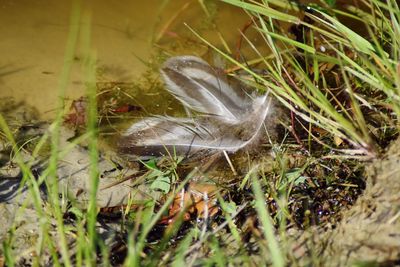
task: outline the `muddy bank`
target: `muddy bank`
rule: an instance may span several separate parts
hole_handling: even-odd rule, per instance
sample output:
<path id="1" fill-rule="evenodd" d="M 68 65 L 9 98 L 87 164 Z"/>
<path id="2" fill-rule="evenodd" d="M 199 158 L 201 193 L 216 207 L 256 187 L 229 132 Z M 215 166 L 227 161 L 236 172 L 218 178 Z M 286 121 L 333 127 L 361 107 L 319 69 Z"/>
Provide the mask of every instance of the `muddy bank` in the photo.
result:
<path id="1" fill-rule="evenodd" d="M 293 249 L 299 261 L 305 263 L 314 256 L 318 257 L 322 266 L 352 266 L 356 264 L 371 264 L 367 266 L 398 266 L 400 262 L 400 160 L 400 138 L 393 143 L 382 157 L 373 161 L 367 168 L 367 185 L 365 190 L 352 208 L 343 212 L 342 220 L 337 226 L 329 225 L 323 228 L 315 228 L 301 234 L 294 243 Z"/>

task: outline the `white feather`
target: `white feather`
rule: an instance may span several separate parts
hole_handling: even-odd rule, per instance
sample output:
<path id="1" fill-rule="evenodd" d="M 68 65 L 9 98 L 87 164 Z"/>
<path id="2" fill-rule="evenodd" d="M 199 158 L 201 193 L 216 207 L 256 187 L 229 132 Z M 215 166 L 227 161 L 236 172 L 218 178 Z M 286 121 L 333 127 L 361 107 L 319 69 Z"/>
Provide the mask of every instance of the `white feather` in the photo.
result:
<path id="1" fill-rule="evenodd" d="M 132 125 L 121 138 L 119 146 L 123 153 L 141 156 L 154 156 L 175 151 L 189 155 L 200 150 L 224 150 L 230 152 L 234 152 L 245 147 L 256 140 L 260 133 L 263 124 L 269 112 L 270 101 L 266 95 L 252 100 L 244 93 L 232 88 L 223 77 L 204 61 L 196 57 L 190 56 L 170 58 L 164 65 L 161 72 L 167 85 L 167 89 L 188 108 L 201 112 L 203 116 L 199 116 L 195 118 L 183 118 L 163 117 L 159 116 L 147 118 Z"/>
<path id="2" fill-rule="evenodd" d="M 210 116 L 217 116 L 222 121 L 229 123 L 238 123 L 243 117 L 251 108 L 252 100 L 243 92 L 239 92 L 231 87 L 227 82 L 226 77 L 222 76 L 219 72 L 204 61 L 194 56 L 182 56 L 172 58 L 166 61 L 161 70 L 161 73 L 166 83 L 167 90 L 169 91 L 187 107 L 194 110 Z"/>

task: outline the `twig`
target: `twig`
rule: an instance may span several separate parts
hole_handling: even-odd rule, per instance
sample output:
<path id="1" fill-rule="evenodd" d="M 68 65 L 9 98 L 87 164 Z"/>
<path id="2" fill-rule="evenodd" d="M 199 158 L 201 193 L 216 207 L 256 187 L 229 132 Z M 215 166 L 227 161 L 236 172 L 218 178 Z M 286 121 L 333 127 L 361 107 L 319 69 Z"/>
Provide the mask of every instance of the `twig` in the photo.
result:
<path id="1" fill-rule="evenodd" d="M 224 149 L 223 152 L 223 153 L 232 171 L 235 176 L 237 176 L 237 173 L 227 153 Z"/>
<path id="2" fill-rule="evenodd" d="M 241 33 L 237 42 L 236 49 L 236 53 L 235 58 L 238 62 L 240 59 L 240 51 L 242 44 L 243 40 L 243 36 L 249 27 L 254 23 L 253 19 L 250 19 L 243 27 L 240 31 L 240 33 Z"/>

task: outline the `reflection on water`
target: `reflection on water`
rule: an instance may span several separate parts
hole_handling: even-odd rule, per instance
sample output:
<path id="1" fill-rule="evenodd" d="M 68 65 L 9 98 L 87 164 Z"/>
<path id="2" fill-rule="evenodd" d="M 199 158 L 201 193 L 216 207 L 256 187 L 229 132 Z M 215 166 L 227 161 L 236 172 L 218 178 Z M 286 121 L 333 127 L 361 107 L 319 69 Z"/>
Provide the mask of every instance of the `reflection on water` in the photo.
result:
<path id="1" fill-rule="evenodd" d="M 235 8 L 209 1 L 208 15 L 197 1 L 178 0 L 170 1 L 151 0 L 147 1 L 115 1 L 99 0 L 88 7 L 92 15 L 92 45 L 98 56 L 99 79 L 103 82 L 135 82 L 147 68 L 144 62 L 148 62 L 161 48 L 166 55 L 181 54 L 195 54 L 203 56 L 210 51 L 184 27 L 184 22 L 198 31 L 213 43 L 223 47 L 215 29 L 218 29 L 233 51 L 239 35 L 238 29 L 243 27 L 248 20 L 247 15 Z M 57 86 L 60 75 L 67 38 L 72 1 L 15 0 L 3 0 L 0 5 L 0 49 L 1 53 L 0 70 L 0 97 L 13 95 L 18 100 L 24 100 L 38 108 L 43 117 L 48 118 L 53 116 L 57 98 Z M 82 56 L 78 45 L 67 94 L 70 99 L 76 99 L 83 95 L 85 91 L 81 62 Z M 216 27 L 206 17 L 213 17 Z M 156 45 L 151 40 L 157 40 Z M 166 2 L 165 7 L 160 4 Z"/>

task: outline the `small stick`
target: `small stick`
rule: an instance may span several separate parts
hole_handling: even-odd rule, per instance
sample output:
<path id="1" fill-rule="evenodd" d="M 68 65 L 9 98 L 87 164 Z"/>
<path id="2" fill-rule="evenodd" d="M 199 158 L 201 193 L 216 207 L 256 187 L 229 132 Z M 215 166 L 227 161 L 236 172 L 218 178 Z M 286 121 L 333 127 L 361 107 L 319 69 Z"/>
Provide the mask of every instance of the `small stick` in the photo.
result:
<path id="1" fill-rule="evenodd" d="M 207 192 L 206 191 L 202 194 L 203 196 L 203 200 L 205 204 L 203 215 L 203 219 L 204 219 L 203 223 L 203 227 L 201 231 L 200 238 L 200 240 L 204 238 L 205 238 L 207 229 L 208 221 L 209 212 L 208 209 L 208 200 L 209 200 Z"/>
<path id="2" fill-rule="evenodd" d="M 299 145 L 303 148 L 304 148 L 304 146 L 295 129 L 295 119 L 294 115 L 295 116 L 293 111 L 290 111 L 291 119 L 291 130 L 292 134 L 296 140 Z M 291 104 L 292 104 L 290 100 L 289 102 Z"/>
<path id="3" fill-rule="evenodd" d="M 237 173 L 227 153 L 224 149 L 223 151 L 224 155 L 232 171 L 235 176 L 237 175 Z"/>
<path id="4" fill-rule="evenodd" d="M 137 172 L 133 174 L 116 181 L 104 186 L 100 188 L 100 190 L 104 190 L 112 187 L 125 182 L 134 178 L 136 178 L 143 174 L 143 172 Z"/>
<path id="5" fill-rule="evenodd" d="M 154 42 L 156 43 L 160 41 L 160 39 L 164 36 L 168 29 L 171 25 L 179 16 L 182 13 L 189 7 L 190 3 L 191 2 L 188 2 L 182 6 L 166 23 L 162 28 L 159 33 L 156 37 Z"/>
<path id="6" fill-rule="evenodd" d="M 305 147 L 303 143 L 297 134 L 297 133 L 295 129 L 295 115 L 293 111 L 291 109 L 291 131 L 296 141 L 301 147 L 305 152 L 309 153 L 307 149 Z M 291 84 L 295 87 L 297 91 L 300 91 L 299 87 L 297 85 L 290 75 L 285 67 L 284 66 L 283 70 L 285 73 Z M 291 102 L 290 100 L 290 104 L 292 104 Z"/>
<path id="7" fill-rule="evenodd" d="M 245 34 L 245 33 L 250 26 L 254 23 L 253 19 L 250 19 L 243 27 L 240 31 L 240 36 L 237 42 L 236 49 L 236 53 L 235 58 L 238 62 L 240 58 L 240 51 L 242 44 L 243 38 L 243 34 Z"/>

